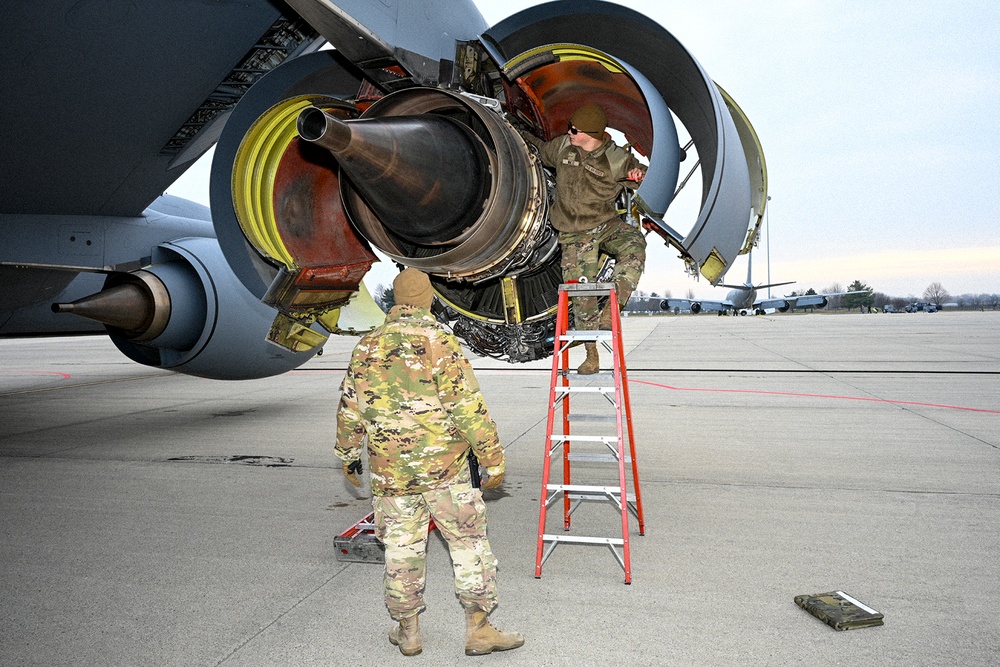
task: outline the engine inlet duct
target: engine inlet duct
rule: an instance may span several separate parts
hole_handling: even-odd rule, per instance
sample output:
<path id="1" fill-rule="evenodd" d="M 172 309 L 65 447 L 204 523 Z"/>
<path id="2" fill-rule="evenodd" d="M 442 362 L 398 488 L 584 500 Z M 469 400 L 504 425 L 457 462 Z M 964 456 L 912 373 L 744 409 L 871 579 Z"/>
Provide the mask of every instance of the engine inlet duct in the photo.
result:
<path id="1" fill-rule="evenodd" d="M 366 239 L 398 263 L 426 271 L 441 280 L 477 283 L 538 269 L 540 247 L 552 248 L 555 241 L 546 225 L 547 201 L 543 169 L 515 131 L 499 115 L 464 96 L 437 89 L 407 89 L 388 96 L 371 106 L 358 120 L 342 120 L 315 108 L 306 108 L 297 119 L 299 138 L 330 150 L 341 170 L 341 196 L 350 219 Z"/>

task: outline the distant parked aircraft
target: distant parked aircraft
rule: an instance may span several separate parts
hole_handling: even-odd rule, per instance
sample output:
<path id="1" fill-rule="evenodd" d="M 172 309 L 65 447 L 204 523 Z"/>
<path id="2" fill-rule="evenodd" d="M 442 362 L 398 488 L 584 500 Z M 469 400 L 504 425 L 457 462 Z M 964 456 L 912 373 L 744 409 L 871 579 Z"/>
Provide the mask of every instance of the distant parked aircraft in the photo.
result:
<path id="1" fill-rule="evenodd" d="M 758 289 L 791 284 L 795 281 L 755 285 L 752 281 L 752 266 L 751 255 L 748 255 L 748 269 L 746 282 L 741 285 L 720 285 L 731 289 L 724 301 L 678 299 L 670 298 L 661 300 L 660 305 L 661 310 L 689 310 L 694 314 L 704 311 L 745 315 L 749 313 L 764 314 L 767 309 L 775 309 L 781 312 L 786 312 L 794 308 L 810 306 L 821 309 L 826 306 L 830 297 L 862 293 L 864 291 L 858 291 L 778 297 L 757 300 Z"/>

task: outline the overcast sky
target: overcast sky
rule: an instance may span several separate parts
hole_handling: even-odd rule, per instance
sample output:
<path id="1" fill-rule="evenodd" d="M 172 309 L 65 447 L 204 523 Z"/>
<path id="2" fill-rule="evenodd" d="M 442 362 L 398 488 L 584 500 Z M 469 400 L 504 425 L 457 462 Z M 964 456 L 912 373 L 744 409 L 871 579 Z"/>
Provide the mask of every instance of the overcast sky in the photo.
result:
<path id="1" fill-rule="evenodd" d="M 697 3 L 663 0 L 619 2 L 650 17 L 671 32 L 745 111 L 761 140 L 768 169 L 770 203 L 764 235 L 754 261 L 754 283 L 798 281 L 776 291 L 848 285 L 856 279 L 892 296 L 920 295 L 931 282 L 938 281 L 953 295 L 971 292 L 1000 292 L 1000 135 L 995 120 L 1000 100 L 1000 11 L 993 2 L 918 0 L 910 2 L 811 2 L 803 0 L 707 0 Z M 691 289 L 700 298 L 722 298 L 727 290 L 688 277 L 675 253 L 650 235 L 647 267 L 639 289 L 682 297 Z M 488 23 L 493 24 L 526 7 L 541 3 L 528 0 L 475 0 Z M 747 259 L 740 258 L 726 276 L 726 282 L 744 282 Z M 186 182 L 169 191 L 207 203 L 207 182 L 202 197 Z M 666 218 L 677 229 L 687 231 L 695 219 L 687 211 L 685 220 L 672 219 L 673 209 Z"/>

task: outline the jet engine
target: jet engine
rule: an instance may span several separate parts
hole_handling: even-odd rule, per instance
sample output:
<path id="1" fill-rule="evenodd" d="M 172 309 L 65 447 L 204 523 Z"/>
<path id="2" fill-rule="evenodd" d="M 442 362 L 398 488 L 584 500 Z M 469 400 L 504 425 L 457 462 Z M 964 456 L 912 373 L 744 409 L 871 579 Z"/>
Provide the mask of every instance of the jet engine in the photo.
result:
<path id="1" fill-rule="evenodd" d="M 372 246 L 401 266 L 416 267 L 430 274 L 437 298 L 434 310 L 478 353 L 521 362 L 551 354 L 558 283 L 562 282 L 557 236 L 546 216 L 554 180 L 521 135 L 522 131 L 549 140 L 565 132 L 571 115 L 582 103 L 597 102 L 606 109 L 610 124 L 649 167 L 640 189 L 620 202 L 622 219 L 654 231 L 679 251 L 689 271 L 717 283 L 740 250 L 752 217 L 763 209 L 763 161 L 747 120 L 671 34 L 644 16 L 619 5 L 583 0 L 534 6 L 455 46 L 455 59 L 432 64 L 403 59 L 379 70 L 330 50 L 299 57 L 264 76 L 233 109 L 216 149 L 212 179 L 212 212 L 220 244 L 232 269 L 250 292 L 281 313 L 271 330 L 273 342 L 288 340 L 288 327 L 337 326 L 328 315 L 345 302 L 376 259 Z M 676 192 L 681 159 L 696 154 L 702 177 L 702 209 L 689 234 L 681 234 L 662 221 Z M 355 26 L 334 12 L 314 25 L 335 45 Z M 675 116 L 692 137 L 686 151 L 679 146 Z M 613 21 L 616 30 L 593 29 Z"/>
<path id="2" fill-rule="evenodd" d="M 547 221 L 548 188 L 541 164 L 510 124 L 472 98 L 447 91 L 417 88 L 401 91 L 376 102 L 355 121 L 342 120 L 315 107 L 304 109 L 296 120 L 299 138 L 329 150 L 337 161 L 342 175 L 340 195 L 356 231 L 398 264 L 418 268 L 429 273 L 446 317 L 456 321 L 456 331 L 481 353 L 523 361 L 547 355 L 552 326 L 551 312 L 560 278 L 556 235 Z"/>

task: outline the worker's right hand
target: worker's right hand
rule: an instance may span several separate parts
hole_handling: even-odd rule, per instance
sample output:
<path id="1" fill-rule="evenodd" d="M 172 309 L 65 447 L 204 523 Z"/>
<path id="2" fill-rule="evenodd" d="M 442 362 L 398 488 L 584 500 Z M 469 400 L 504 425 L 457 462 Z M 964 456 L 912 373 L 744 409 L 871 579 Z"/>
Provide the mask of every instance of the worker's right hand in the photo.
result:
<path id="1" fill-rule="evenodd" d="M 361 482 L 359 476 L 362 471 L 361 460 L 351 462 L 344 462 L 342 467 L 344 476 L 350 484 L 356 487 L 361 487 Z"/>
<path id="2" fill-rule="evenodd" d="M 504 480 L 504 474 L 502 466 L 497 466 L 493 468 L 486 468 L 487 478 L 482 484 L 482 489 L 495 489 L 501 486 Z M 491 473 L 492 469 L 496 472 Z"/>

